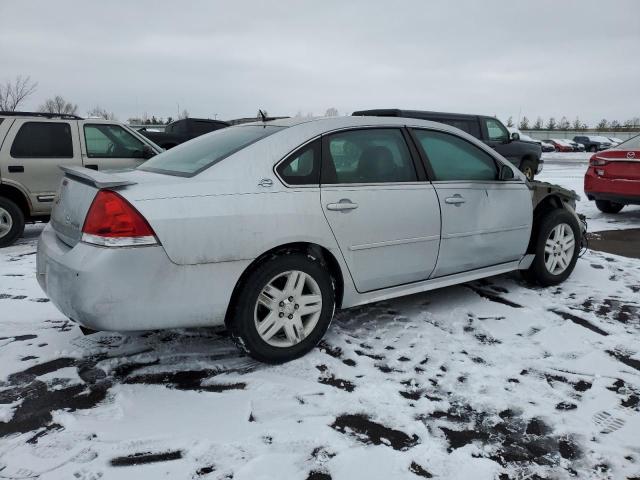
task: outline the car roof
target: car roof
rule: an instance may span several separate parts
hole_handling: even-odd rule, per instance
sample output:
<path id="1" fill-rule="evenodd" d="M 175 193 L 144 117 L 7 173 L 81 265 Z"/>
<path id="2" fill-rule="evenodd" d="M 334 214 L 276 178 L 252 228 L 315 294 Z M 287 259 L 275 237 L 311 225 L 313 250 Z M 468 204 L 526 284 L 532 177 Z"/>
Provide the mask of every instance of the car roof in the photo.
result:
<path id="1" fill-rule="evenodd" d="M 442 123 L 414 118 L 400 117 L 360 116 L 338 116 L 336 117 L 288 118 L 263 122 L 254 122 L 238 125 L 231 128 L 240 128 L 244 126 L 267 126 L 290 127 L 306 124 L 312 124 L 322 130 L 329 131 L 335 129 L 363 126 L 381 126 L 385 125 L 394 126 L 418 126 L 435 128 L 460 133 L 461 130 Z"/>
<path id="2" fill-rule="evenodd" d="M 417 118 L 428 118 L 437 117 L 449 119 L 475 119 L 479 117 L 486 118 L 495 118 L 487 115 L 446 112 L 428 111 L 401 109 L 372 109 L 368 110 L 354 111 L 351 116 L 375 116 L 394 117 Z"/>

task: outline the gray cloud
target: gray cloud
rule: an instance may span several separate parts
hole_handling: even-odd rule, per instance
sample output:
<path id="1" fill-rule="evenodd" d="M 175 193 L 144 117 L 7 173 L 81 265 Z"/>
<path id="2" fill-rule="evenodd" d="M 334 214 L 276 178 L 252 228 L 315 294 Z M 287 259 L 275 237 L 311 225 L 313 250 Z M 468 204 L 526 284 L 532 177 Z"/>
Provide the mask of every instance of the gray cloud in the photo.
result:
<path id="1" fill-rule="evenodd" d="M 37 92 L 24 107 L 35 108 L 47 97 L 60 94 L 79 105 L 82 113 L 99 103 L 123 119 L 144 113 L 167 117 L 186 107 L 192 115 L 228 118 L 254 114 L 259 106 L 273 114 L 322 113 L 330 106 L 345 114 L 359 108 L 398 107 L 495 114 L 502 118 L 527 114 L 528 118 L 568 115 L 594 123 L 601 118 L 624 120 L 640 114 L 637 93 L 640 82 L 640 64 L 635 60 L 640 42 L 639 16 L 640 4 L 636 1 L 495 1 L 307 1 L 281 0 L 277 2 L 145 1 L 74 2 L 73 1 L 0 2 L 0 81 L 24 73 L 40 83 Z"/>

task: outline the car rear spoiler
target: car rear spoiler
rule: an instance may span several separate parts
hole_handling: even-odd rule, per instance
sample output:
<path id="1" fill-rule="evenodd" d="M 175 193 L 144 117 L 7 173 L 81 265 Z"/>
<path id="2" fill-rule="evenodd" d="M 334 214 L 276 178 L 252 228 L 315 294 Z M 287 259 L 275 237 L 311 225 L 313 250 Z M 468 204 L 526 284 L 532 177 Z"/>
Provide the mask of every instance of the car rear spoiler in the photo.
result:
<path id="1" fill-rule="evenodd" d="M 66 177 L 73 178 L 82 182 L 90 184 L 99 189 L 110 188 L 136 184 L 136 182 L 125 179 L 114 174 L 102 172 L 95 170 L 77 166 L 60 166 L 60 169 L 64 172 Z"/>

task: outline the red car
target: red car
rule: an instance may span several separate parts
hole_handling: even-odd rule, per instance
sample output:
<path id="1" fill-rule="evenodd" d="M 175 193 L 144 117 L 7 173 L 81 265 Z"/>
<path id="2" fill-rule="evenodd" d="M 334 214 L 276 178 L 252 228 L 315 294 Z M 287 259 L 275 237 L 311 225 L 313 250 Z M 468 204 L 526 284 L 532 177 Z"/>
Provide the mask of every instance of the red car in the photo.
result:
<path id="1" fill-rule="evenodd" d="M 615 147 L 595 154 L 591 157 L 589 166 L 584 179 L 584 190 L 588 200 L 595 200 L 597 208 L 605 213 L 618 213 L 625 205 L 634 204 L 640 204 L 640 134 Z"/>
<path id="2" fill-rule="evenodd" d="M 559 139 L 549 139 L 545 142 L 551 143 L 555 148 L 557 152 L 572 152 L 574 151 L 572 145 L 567 142 L 567 141 Z"/>

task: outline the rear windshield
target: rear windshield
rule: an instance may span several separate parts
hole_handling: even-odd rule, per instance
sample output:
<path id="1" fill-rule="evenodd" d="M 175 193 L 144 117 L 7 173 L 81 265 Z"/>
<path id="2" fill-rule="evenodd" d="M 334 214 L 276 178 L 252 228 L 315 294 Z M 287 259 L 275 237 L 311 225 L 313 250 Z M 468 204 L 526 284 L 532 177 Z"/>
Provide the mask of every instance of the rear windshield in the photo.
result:
<path id="1" fill-rule="evenodd" d="M 622 143 L 615 147 L 615 149 L 620 150 L 640 150 L 640 135 L 638 135 Z"/>
<path id="2" fill-rule="evenodd" d="M 285 127 L 255 125 L 225 128 L 197 138 L 177 146 L 154 157 L 141 165 L 138 169 L 152 172 L 189 177 L 194 176 L 225 158 L 255 142 L 277 132 Z"/>

